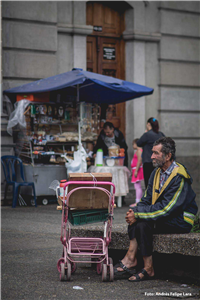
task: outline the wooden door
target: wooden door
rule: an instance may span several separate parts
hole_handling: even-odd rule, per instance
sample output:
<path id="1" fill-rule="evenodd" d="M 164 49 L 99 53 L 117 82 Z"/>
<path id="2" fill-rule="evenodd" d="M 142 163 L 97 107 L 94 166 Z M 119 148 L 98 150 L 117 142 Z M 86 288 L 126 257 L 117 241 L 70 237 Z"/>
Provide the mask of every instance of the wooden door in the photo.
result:
<path id="1" fill-rule="evenodd" d="M 109 7 L 105 4 L 99 3 L 91 3 L 87 2 L 87 25 L 93 25 L 94 30 L 91 36 L 87 36 L 87 70 L 93 72 L 122 79 L 125 79 L 125 73 L 124 42 L 121 37 L 121 34 L 124 29 L 124 15 L 114 9 Z M 111 109 L 113 112 L 114 116 L 117 121 L 113 120 L 113 124 L 120 129 L 125 136 L 125 103 L 121 103 L 113 106 Z M 105 109 L 104 105 L 101 109 Z"/>
<path id="2" fill-rule="evenodd" d="M 87 71 L 94 72 L 94 73 L 98 73 L 97 64 L 97 49 L 96 45 L 97 41 L 96 42 L 96 37 L 87 36 Z"/>
<path id="3" fill-rule="evenodd" d="M 119 56 L 120 56 L 119 49 L 119 40 L 112 38 L 108 38 L 100 37 L 98 39 L 99 41 L 98 45 L 99 49 L 98 62 L 98 69 L 99 73 L 104 75 L 111 76 L 116 78 L 120 78 L 120 65 L 118 64 Z"/>

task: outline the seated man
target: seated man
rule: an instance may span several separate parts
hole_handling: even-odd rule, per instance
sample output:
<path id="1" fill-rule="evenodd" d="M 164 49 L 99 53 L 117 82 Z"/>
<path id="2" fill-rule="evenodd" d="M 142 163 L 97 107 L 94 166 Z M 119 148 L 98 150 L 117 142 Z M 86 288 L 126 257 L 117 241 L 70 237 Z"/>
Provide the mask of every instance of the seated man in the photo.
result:
<path id="1" fill-rule="evenodd" d="M 97 142 L 93 150 L 93 151 L 94 158 L 98 149 L 102 149 L 103 150 L 103 154 L 104 156 L 108 155 L 108 148 L 114 143 L 120 146 L 120 148 L 124 148 L 125 150 L 125 154 L 124 165 L 127 166 L 128 166 L 128 156 L 127 151 L 128 147 L 125 141 L 125 139 L 123 133 L 118 129 L 114 128 L 113 124 L 110 122 L 105 122 L 103 128 L 103 130 L 101 131 L 97 140 Z"/>
<path id="2" fill-rule="evenodd" d="M 197 210 L 197 205 L 195 201 L 196 196 L 191 186 L 192 179 L 186 168 L 181 164 L 175 161 L 175 143 L 170 137 L 162 137 L 154 143 L 152 151 L 153 153 L 151 157 L 153 164 L 156 169 L 152 172 L 149 180 L 147 189 L 139 202 L 126 213 L 126 222 L 129 224 L 128 229 L 128 233 L 130 240 L 130 245 L 128 251 L 123 259 L 115 267 L 115 278 L 121 278 L 125 275 L 130 276 L 129 281 L 136 282 L 154 278 L 154 272 L 152 256 L 153 233 L 189 233 L 192 228 Z M 136 256 L 139 245 L 144 264 L 144 268 L 136 274 L 137 259 Z"/>

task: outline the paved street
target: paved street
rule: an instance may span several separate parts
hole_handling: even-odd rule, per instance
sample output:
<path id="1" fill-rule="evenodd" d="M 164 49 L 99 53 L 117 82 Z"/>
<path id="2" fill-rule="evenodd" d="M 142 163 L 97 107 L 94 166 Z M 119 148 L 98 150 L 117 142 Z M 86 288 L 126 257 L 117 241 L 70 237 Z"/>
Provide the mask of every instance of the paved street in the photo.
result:
<path id="1" fill-rule="evenodd" d="M 60 282 L 56 264 L 62 253 L 62 246 L 60 240 L 61 214 L 56 208 L 56 204 L 50 204 L 46 206 L 30 207 L 17 207 L 13 209 L 9 206 L 2 206 L 1 212 L 2 228 L 1 253 L 2 278 L 1 285 L 2 300 L 19 300 L 23 299 L 27 300 L 38 299 L 63 299 L 74 300 L 78 299 L 87 300 L 99 299 L 103 300 L 140 299 L 168 299 L 172 298 L 187 299 L 198 299 L 199 295 L 199 289 L 197 286 L 185 285 L 167 280 L 158 279 L 139 283 L 131 283 L 126 280 L 116 280 L 113 282 L 102 282 L 101 277 L 88 265 L 79 265 L 70 282 Z M 124 216 L 129 204 L 128 200 L 125 206 L 115 209 L 115 217 L 114 224 L 124 222 Z M 81 287 L 81 290 L 74 289 L 76 286 Z"/>

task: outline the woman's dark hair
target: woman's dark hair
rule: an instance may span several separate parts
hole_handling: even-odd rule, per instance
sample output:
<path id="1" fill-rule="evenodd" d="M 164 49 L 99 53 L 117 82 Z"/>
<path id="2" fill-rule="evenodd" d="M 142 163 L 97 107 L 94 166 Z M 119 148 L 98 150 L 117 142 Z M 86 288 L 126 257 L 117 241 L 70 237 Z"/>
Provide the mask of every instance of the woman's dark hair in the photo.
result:
<path id="1" fill-rule="evenodd" d="M 103 126 L 104 130 L 105 129 L 108 127 L 111 129 L 115 127 L 114 126 L 111 122 L 105 122 Z"/>
<path id="2" fill-rule="evenodd" d="M 152 130 L 156 133 L 160 132 L 159 131 L 159 124 L 156 118 L 151 117 L 151 119 L 150 117 L 147 121 L 147 123 L 150 123 L 152 127 Z"/>
<path id="3" fill-rule="evenodd" d="M 176 147 L 175 143 L 173 139 L 169 137 L 164 137 L 160 138 L 154 142 L 153 146 L 156 146 L 160 144 L 162 145 L 162 150 L 161 150 L 163 154 L 166 154 L 164 155 L 171 153 L 171 157 L 170 161 L 175 160 Z"/>
<path id="4" fill-rule="evenodd" d="M 140 139 L 137 138 L 135 139 L 134 139 L 132 144 L 134 144 L 134 142 L 137 146 L 137 141 Z"/>

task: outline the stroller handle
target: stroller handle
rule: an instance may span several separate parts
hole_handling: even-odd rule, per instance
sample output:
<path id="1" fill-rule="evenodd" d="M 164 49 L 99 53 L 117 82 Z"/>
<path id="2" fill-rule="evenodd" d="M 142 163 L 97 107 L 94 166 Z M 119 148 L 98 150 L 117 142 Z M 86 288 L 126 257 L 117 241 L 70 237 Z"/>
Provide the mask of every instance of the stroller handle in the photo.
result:
<path id="1" fill-rule="evenodd" d="M 64 192 L 66 188 L 66 187 L 71 184 L 84 185 L 92 185 L 96 186 L 101 185 L 109 185 L 113 187 L 113 194 L 115 194 L 115 186 L 112 182 L 104 181 L 68 181 L 64 186 Z"/>

